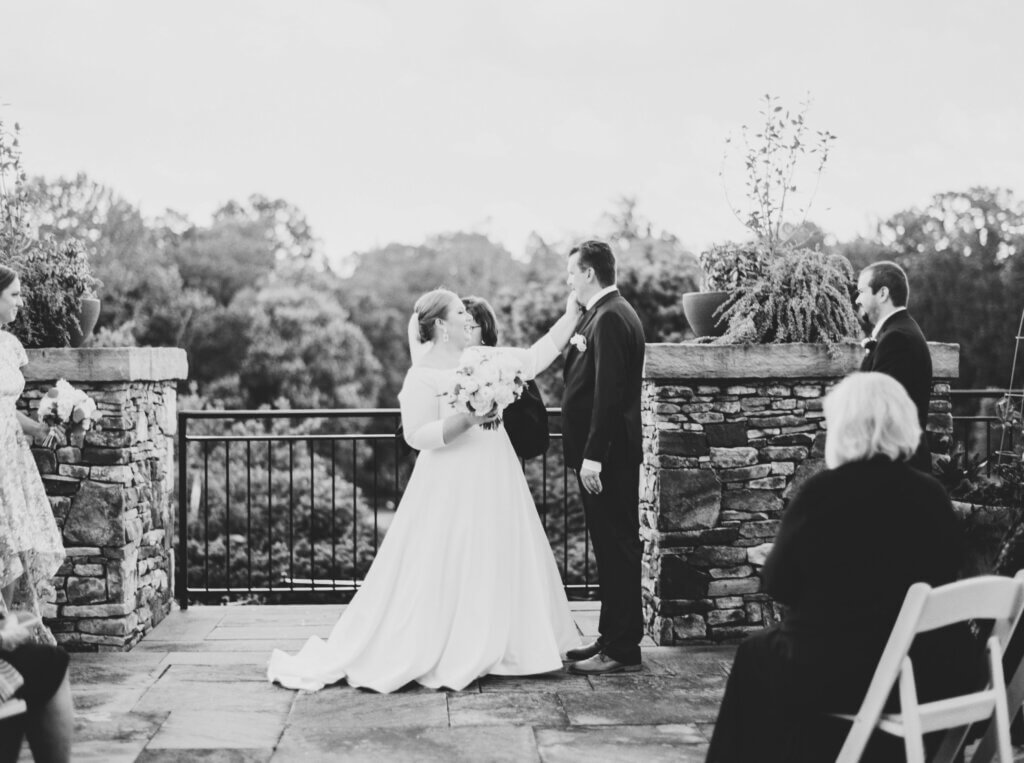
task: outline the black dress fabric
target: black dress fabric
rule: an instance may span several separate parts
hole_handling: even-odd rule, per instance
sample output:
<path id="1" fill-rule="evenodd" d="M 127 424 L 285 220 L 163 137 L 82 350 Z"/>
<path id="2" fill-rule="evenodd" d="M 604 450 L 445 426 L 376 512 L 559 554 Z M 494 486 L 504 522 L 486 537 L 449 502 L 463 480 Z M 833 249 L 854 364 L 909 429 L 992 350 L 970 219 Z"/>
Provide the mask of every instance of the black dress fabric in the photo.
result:
<path id="1" fill-rule="evenodd" d="M 60 647 L 38 644 L 25 644 L 11 651 L 0 651 L 0 658 L 12 666 L 24 679 L 25 683 L 14 695 L 26 701 L 30 711 L 47 703 L 59 688 L 67 671 L 69 660 L 69 654 Z"/>
<path id="2" fill-rule="evenodd" d="M 539 389 L 535 381 L 529 380 L 520 397 L 506 408 L 503 414 L 503 423 L 515 451 L 520 459 L 529 459 L 542 455 L 547 451 L 550 440 L 547 411 Z"/>

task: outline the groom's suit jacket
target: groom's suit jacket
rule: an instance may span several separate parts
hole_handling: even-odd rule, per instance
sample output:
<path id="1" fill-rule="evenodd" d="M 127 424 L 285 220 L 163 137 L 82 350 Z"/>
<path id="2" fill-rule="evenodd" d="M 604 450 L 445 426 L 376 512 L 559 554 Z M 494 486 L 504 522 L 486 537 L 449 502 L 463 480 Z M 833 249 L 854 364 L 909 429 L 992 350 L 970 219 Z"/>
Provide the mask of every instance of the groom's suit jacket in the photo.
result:
<path id="1" fill-rule="evenodd" d="M 585 459 L 606 463 L 638 464 L 642 461 L 641 384 L 645 347 L 645 338 L 639 318 L 627 301 L 616 291 L 605 295 L 581 317 L 575 331 L 586 340 L 586 348 L 582 351 L 572 343 L 567 346 L 564 370 L 565 387 L 562 404 L 563 444 L 566 464 L 577 471 Z"/>
<path id="2" fill-rule="evenodd" d="M 860 370 L 886 373 L 900 382 L 907 391 L 916 408 L 920 425 L 923 433 L 920 447 L 912 460 L 912 464 L 930 473 L 930 451 L 925 431 L 928 414 L 932 380 L 932 366 L 931 355 L 924 335 L 919 326 L 905 309 L 891 315 L 883 324 L 874 347 L 865 356 Z"/>

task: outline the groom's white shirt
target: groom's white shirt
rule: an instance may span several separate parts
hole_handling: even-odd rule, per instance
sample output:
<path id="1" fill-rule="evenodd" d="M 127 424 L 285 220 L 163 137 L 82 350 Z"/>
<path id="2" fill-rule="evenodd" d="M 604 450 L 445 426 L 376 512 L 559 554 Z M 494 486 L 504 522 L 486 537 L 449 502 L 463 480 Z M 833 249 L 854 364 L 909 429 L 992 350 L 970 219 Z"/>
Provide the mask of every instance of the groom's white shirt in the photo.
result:
<path id="1" fill-rule="evenodd" d="M 617 286 L 613 284 L 612 286 L 605 287 L 592 296 L 585 306 L 585 310 L 588 311 L 594 307 L 598 301 L 606 295 L 618 291 Z"/>
<path id="2" fill-rule="evenodd" d="M 597 303 L 601 299 L 606 295 L 618 291 L 616 284 L 602 289 L 594 295 L 588 301 L 585 307 L 587 311 L 591 310 Z M 602 466 L 600 462 L 584 459 L 580 469 L 586 469 L 597 473 L 601 472 Z"/>

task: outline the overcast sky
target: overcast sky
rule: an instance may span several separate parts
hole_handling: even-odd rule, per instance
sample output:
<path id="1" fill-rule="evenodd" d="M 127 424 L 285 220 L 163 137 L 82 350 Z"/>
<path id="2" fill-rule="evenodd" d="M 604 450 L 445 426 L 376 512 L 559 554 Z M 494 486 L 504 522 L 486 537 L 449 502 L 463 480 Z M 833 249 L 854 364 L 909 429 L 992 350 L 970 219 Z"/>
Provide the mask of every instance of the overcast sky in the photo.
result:
<path id="1" fill-rule="evenodd" d="M 725 136 L 756 117 L 759 95 L 770 91 L 795 105 L 808 91 L 814 99 L 808 121 L 839 136 L 809 217 L 842 238 L 871 232 L 875 219 L 924 202 L 934 193 L 979 185 L 1006 186 L 1024 195 L 1024 3 L 1014 0 L 844 0 L 840 2 L 632 0 L 195 1 L 149 2 L 0 0 L 0 117 L 23 125 L 24 162 L 30 174 L 70 175 L 82 170 L 155 216 L 170 207 L 203 224 L 220 204 L 257 192 L 286 199 L 302 208 L 332 259 L 392 241 L 418 243 L 431 234 L 451 230 L 483 231 L 519 255 L 531 229 L 554 242 L 590 233 L 618 196 L 636 195 L 641 213 L 694 248 L 744 234 L 725 201 L 719 173 Z"/>

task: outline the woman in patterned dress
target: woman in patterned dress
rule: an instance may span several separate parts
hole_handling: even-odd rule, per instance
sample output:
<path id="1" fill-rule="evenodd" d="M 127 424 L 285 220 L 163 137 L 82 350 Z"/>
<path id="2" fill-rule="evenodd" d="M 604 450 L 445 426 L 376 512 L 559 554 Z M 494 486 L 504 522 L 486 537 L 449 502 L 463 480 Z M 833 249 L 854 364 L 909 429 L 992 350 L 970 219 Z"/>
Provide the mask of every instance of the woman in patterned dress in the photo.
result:
<path id="1" fill-rule="evenodd" d="M 40 598 L 51 586 L 50 579 L 63 563 L 65 552 L 42 481 L 30 449 L 30 437 L 43 437 L 47 432 L 46 426 L 17 411 L 16 404 L 24 389 L 25 381 L 20 369 L 27 363 L 26 353 L 16 337 L 0 328 L 0 589 L 2 596 L 0 611 L 15 609 L 40 615 Z M 0 327 L 12 322 L 23 304 L 20 281 L 16 272 L 0 265 Z M 36 633 L 41 641 L 54 643 L 53 637 L 45 627 L 39 626 Z"/>

